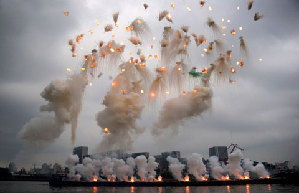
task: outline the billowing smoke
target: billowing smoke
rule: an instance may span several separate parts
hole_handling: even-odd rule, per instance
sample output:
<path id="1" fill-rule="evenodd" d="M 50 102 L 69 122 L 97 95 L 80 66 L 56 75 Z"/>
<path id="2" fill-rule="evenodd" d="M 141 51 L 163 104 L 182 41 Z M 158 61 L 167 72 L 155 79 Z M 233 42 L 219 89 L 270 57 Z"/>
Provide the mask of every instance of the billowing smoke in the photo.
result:
<path id="1" fill-rule="evenodd" d="M 40 95 L 49 103 L 46 105 L 42 105 L 39 110 L 43 112 L 54 112 L 55 116 L 54 117 L 50 116 L 38 117 L 32 119 L 27 123 L 25 125 L 19 133 L 20 137 L 29 141 L 52 141 L 60 136 L 64 129 L 64 123 L 71 123 L 72 133 L 72 144 L 74 144 L 76 136 L 77 121 L 82 105 L 82 99 L 85 87 L 86 87 L 86 81 L 83 74 L 73 74 L 69 79 L 62 81 L 54 81 L 49 84 L 43 91 Z"/>
<path id="2" fill-rule="evenodd" d="M 130 157 L 126 159 L 126 163 L 129 167 L 130 165 L 129 169 L 128 176 L 133 176 L 134 174 L 134 170 L 136 166 L 135 159 L 131 157 Z"/>
<path id="3" fill-rule="evenodd" d="M 202 180 L 202 176 L 206 173 L 206 167 L 203 162 L 202 159 L 203 159 L 201 155 L 196 153 L 194 153 L 189 157 L 187 158 L 187 162 L 188 170 L 189 174 L 192 174 L 196 179 L 197 180 Z"/>
<path id="4" fill-rule="evenodd" d="M 159 120 L 154 125 L 152 132 L 154 135 L 158 135 L 162 133 L 166 129 L 172 126 L 176 125 L 181 121 L 187 118 L 200 115 L 211 107 L 212 91 L 209 87 L 201 86 L 196 86 L 193 91 L 188 92 L 184 95 L 181 95 L 175 98 L 171 98 L 165 102 L 160 113 Z"/>
<path id="5" fill-rule="evenodd" d="M 121 159 L 117 159 L 113 158 L 114 166 L 114 170 L 117 178 L 122 181 L 128 181 L 128 174 L 130 170 L 130 166 L 126 165 L 126 163 Z"/>
<path id="6" fill-rule="evenodd" d="M 252 171 L 254 166 L 253 165 L 253 161 L 249 160 L 251 159 L 246 158 L 242 160 L 244 161 L 243 162 L 242 166 L 245 172 L 246 171 L 247 172 Z"/>
<path id="7" fill-rule="evenodd" d="M 265 178 L 269 177 L 269 173 L 268 172 L 265 168 L 263 164 L 260 162 L 255 166 L 253 167 L 252 171 L 257 174 L 260 178 Z"/>
<path id="8" fill-rule="evenodd" d="M 220 165 L 219 160 L 217 156 L 211 156 L 209 159 L 209 166 L 211 170 L 211 174 L 214 179 L 219 180 L 223 177 L 224 170 L 222 166 Z"/>
<path id="9" fill-rule="evenodd" d="M 137 167 L 137 173 L 140 178 L 141 181 L 145 181 L 147 180 L 148 166 L 146 157 L 144 155 L 140 155 L 135 158 L 135 162 Z"/>
<path id="10" fill-rule="evenodd" d="M 65 165 L 67 166 L 69 171 L 68 175 L 67 175 L 70 180 L 75 180 L 75 164 L 79 162 L 79 157 L 76 155 L 69 155 L 67 158 L 66 162 L 65 160 Z"/>
<path id="11" fill-rule="evenodd" d="M 182 171 L 185 167 L 185 165 L 180 163 L 178 159 L 176 158 L 174 158 L 170 156 L 169 157 L 168 155 L 167 160 L 169 163 L 169 169 L 173 176 L 173 177 L 179 181 L 183 180 L 182 179 Z"/>
<path id="12" fill-rule="evenodd" d="M 156 177 L 156 173 L 155 169 L 156 170 L 158 166 L 158 164 L 159 163 L 155 162 L 155 158 L 153 156 L 149 156 L 148 161 L 148 173 L 149 171 L 148 175 L 148 179 L 149 181 L 153 181 Z"/>
<path id="13" fill-rule="evenodd" d="M 114 164 L 111 159 L 112 158 L 107 157 L 102 160 L 101 169 L 103 176 L 104 176 L 108 179 L 111 180 L 113 172 L 113 168 Z"/>
<path id="14" fill-rule="evenodd" d="M 107 107 L 101 111 L 96 114 L 96 118 L 98 125 L 102 128 L 109 128 L 110 134 L 104 136 L 99 146 L 100 151 L 105 151 L 113 149 L 131 149 L 133 142 L 133 136 L 143 132 L 144 129 L 136 125 L 136 119 L 140 118 L 144 105 L 141 98 L 138 94 L 132 92 L 128 94 L 122 95 L 117 93 L 109 92 L 105 97 L 103 104 Z"/>
<path id="15" fill-rule="evenodd" d="M 241 179 L 243 176 L 243 170 L 240 164 L 241 159 L 243 156 L 241 150 L 237 149 L 235 151 L 230 154 L 229 153 L 228 160 L 228 164 L 226 166 L 227 171 L 228 169 L 229 174 L 234 176 L 237 179 Z"/>

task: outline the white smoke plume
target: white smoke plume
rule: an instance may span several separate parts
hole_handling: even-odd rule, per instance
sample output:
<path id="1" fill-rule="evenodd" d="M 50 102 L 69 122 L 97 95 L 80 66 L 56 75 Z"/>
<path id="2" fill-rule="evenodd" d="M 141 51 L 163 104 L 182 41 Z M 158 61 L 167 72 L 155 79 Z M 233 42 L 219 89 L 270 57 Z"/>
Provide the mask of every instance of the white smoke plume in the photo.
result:
<path id="1" fill-rule="evenodd" d="M 66 162 L 65 160 L 65 164 L 68 168 L 69 169 L 69 173 L 67 175 L 70 180 L 75 180 L 75 164 L 79 162 L 79 157 L 76 155 L 72 155 L 72 154 L 68 156 Z"/>
<path id="2" fill-rule="evenodd" d="M 153 156 L 149 156 L 148 161 L 148 171 L 149 171 L 148 175 L 148 179 L 149 181 L 153 181 L 156 177 L 156 173 L 155 169 L 156 170 L 158 166 L 158 164 L 159 163 L 155 162 L 155 158 Z"/>
<path id="3" fill-rule="evenodd" d="M 128 181 L 128 175 L 130 168 L 130 166 L 126 165 L 127 164 L 123 161 L 125 160 L 113 158 L 112 160 L 114 163 L 114 170 L 117 178 L 121 181 Z"/>
<path id="4" fill-rule="evenodd" d="M 265 178 L 269 177 L 269 172 L 265 169 L 264 165 L 260 162 L 255 166 L 253 167 L 252 171 L 257 174 L 260 178 Z"/>
<path id="5" fill-rule="evenodd" d="M 105 97 L 103 104 L 107 107 L 101 111 L 96 114 L 96 118 L 98 125 L 102 128 L 108 128 L 110 132 L 110 135 L 105 135 L 99 145 L 100 151 L 105 151 L 115 149 L 131 149 L 133 142 L 134 135 L 141 133 L 144 129 L 137 126 L 136 121 L 141 115 L 144 105 L 141 98 L 138 94 L 132 92 L 128 94 L 122 95 L 115 93 L 109 92 Z"/>
<path id="6" fill-rule="evenodd" d="M 169 157 L 168 155 L 167 160 L 169 163 L 169 169 L 173 176 L 173 177 L 179 181 L 183 180 L 182 179 L 182 171 L 185 167 L 185 165 L 180 163 L 178 159 L 176 158 L 174 158 L 170 156 Z"/>
<path id="7" fill-rule="evenodd" d="M 140 155 L 135 158 L 135 162 L 137 167 L 137 173 L 140 178 L 141 181 L 145 181 L 147 180 L 148 168 L 147 160 L 145 156 L 144 155 Z"/>
<path id="8" fill-rule="evenodd" d="M 134 174 L 135 168 L 136 166 L 135 159 L 131 157 L 130 157 L 126 159 L 126 163 L 129 167 L 130 166 L 128 174 L 128 176 L 133 176 Z"/>
<path id="9" fill-rule="evenodd" d="M 69 79 L 62 81 L 54 81 L 49 84 L 43 91 L 40 95 L 49 103 L 46 105 L 42 105 L 39 111 L 54 112 L 55 117 L 47 116 L 43 117 L 39 117 L 31 119 L 23 128 L 19 133 L 20 137 L 29 141 L 52 141 L 59 137 L 64 130 L 64 123 L 71 123 L 72 134 L 71 139 L 73 145 L 76 137 L 77 120 L 82 106 L 82 99 L 85 87 L 86 87 L 86 81 L 83 73 L 81 74 L 77 74 L 71 75 Z"/>
<path id="10" fill-rule="evenodd" d="M 228 160 L 228 164 L 226 166 L 227 171 L 228 169 L 229 174 L 234 176 L 237 179 L 241 179 L 243 176 L 243 170 L 240 164 L 241 159 L 243 156 L 241 150 L 237 149 L 235 151 L 230 154 L 229 153 Z"/>
<path id="11" fill-rule="evenodd" d="M 217 156 L 211 156 L 209 159 L 209 166 L 211 170 L 211 174 L 214 179 L 219 180 L 223 177 L 224 170 L 222 166 L 220 165 L 219 160 Z"/>
<path id="12" fill-rule="evenodd" d="M 244 161 L 243 162 L 242 166 L 245 172 L 246 171 L 247 172 L 252 171 L 254 166 L 253 165 L 253 161 L 249 160 L 251 159 L 246 158 L 242 160 Z"/>
<path id="13" fill-rule="evenodd" d="M 104 176 L 108 179 L 111 180 L 111 179 L 113 172 L 114 162 L 112 162 L 111 158 L 107 157 L 103 159 L 101 165 L 101 169 L 103 176 Z"/>
<path id="14" fill-rule="evenodd" d="M 193 153 L 192 155 L 187 158 L 187 162 L 188 170 L 189 174 L 192 174 L 196 179 L 197 180 L 202 180 L 202 178 L 201 178 L 207 171 L 206 172 L 206 167 L 203 162 L 202 159 L 203 159 L 201 155 L 196 153 Z"/>

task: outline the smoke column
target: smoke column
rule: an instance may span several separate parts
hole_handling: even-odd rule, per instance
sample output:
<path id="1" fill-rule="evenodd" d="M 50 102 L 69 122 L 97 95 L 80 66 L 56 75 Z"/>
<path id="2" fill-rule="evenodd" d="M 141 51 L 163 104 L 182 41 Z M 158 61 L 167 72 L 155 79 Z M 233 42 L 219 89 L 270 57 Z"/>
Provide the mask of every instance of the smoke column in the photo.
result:
<path id="1" fill-rule="evenodd" d="M 156 172 L 155 170 L 157 169 L 158 165 L 158 164 L 159 163 L 155 162 L 155 158 L 153 156 L 149 156 L 148 161 L 148 170 L 149 172 L 148 177 L 149 181 L 153 181 L 154 180 L 156 176 Z"/>
<path id="2" fill-rule="evenodd" d="M 43 91 L 41 95 L 48 103 L 47 105 L 43 105 L 40 107 L 40 111 L 45 112 L 54 112 L 55 116 L 54 117 L 50 116 L 37 117 L 32 119 L 27 123 L 23 127 L 19 134 L 20 137 L 29 141 L 52 141 L 60 136 L 64 129 L 64 123 L 71 123 L 72 133 L 71 139 L 73 145 L 75 141 L 75 134 L 77 126 L 77 122 L 78 116 L 81 110 L 82 104 L 82 98 L 86 84 L 86 81 L 83 74 L 73 74 L 69 79 L 62 81 L 54 81 L 49 84 Z"/>
<path id="3" fill-rule="evenodd" d="M 141 181 L 146 181 L 147 178 L 146 178 L 148 171 L 148 166 L 146 157 L 143 155 L 139 156 L 138 155 L 135 159 L 135 162 L 137 166 L 138 176 L 140 177 Z"/>
<path id="4" fill-rule="evenodd" d="M 219 180 L 220 180 L 223 175 L 224 171 L 223 167 L 220 164 L 217 156 L 211 156 L 209 159 L 209 166 L 211 169 L 211 174 L 214 179 Z"/>
<path id="5" fill-rule="evenodd" d="M 98 125 L 102 128 L 108 128 L 111 134 L 104 136 L 98 147 L 100 151 L 105 151 L 113 149 L 131 149 L 133 141 L 133 135 L 143 132 L 143 128 L 136 126 L 136 119 L 140 118 L 142 111 L 144 107 L 141 97 L 137 94 L 132 92 L 128 94 L 124 95 L 120 95 L 112 92 L 109 92 L 104 99 L 103 104 L 107 107 L 96 114 L 96 118 Z"/>
<path id="6" fill-rule="evenodd" d="M 173 177 L 179 181 L 183 180 L 182 179 L 182 171 L 185 167 L 185 165 L 180 163 L 178 159 L 176 158 L 174 158 L 170 156 L 169 157 L 168 155 L 167 160 L 169 163 L 169 169 L 173 176 Z"/>
<path id="7" fill-rule="evenodd" d="M 241 166 L 240 165 L 241 158 L 243 157 L 241 150 L 237 149 L 235 151 L 230 154 L 229 153 L 228 160 L 227 169 L 230 175 L 232 175 L 237 179 L 241 179 L 243 174 L 243 170 Z"/>
<path id="8" fill-rule="evenodd" d="M 206 168 L 202 160 L 203 159 L 201 155 L 196 153 L 194 153 L 189 157 L 187 158 L 187 162 L 188 170 L 189 174 L 192 174 L 196 179 L 197 180 L 201 180 L 201 176 L 206 173 Z"/>

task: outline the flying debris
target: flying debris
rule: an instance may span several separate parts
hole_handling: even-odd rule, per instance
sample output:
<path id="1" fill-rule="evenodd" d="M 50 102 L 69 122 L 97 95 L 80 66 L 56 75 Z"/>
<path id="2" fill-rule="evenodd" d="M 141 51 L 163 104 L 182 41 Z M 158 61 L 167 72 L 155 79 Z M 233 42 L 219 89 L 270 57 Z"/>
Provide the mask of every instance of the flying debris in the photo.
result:
<path id="1" fill-rule="evenodd" d="M 138 39 L 134 37 L 132 37 L 128 39 L 132 44 L 137 45 L 139 44 L 140 45 L 143 43 Z"/>
<path id="2" fill-rule="evenodd" d="M 143 5 L 145 10 L 146 9 L 148 8 L 148 4 L 144 3 Z"/>
<path id="3" fill-rule="evenodd" d="M 206 22 L 208 26 L 212 29 L 214 33 L 219 33 L 220 31 L 219 27 L 216 23 L 212 18 L 208 17 L 208 18 L 207 22 Z"/>
<path id="4" fill-rule="evenodd" d="M 263 15 L 260 15 L 259 12 L 256 12 L 254 16 L 254 21 L 258 21 L 258 20 L 263 18 Z"/>
<path id="5" fill-rule="evenodd" d="M 253 5 L 254 1 L 249 1 L 248 4 L 248 10 L 252 10 L 251 9 Z"/>
<path id="6" fill-rule="evenodd" d="M 203 7 L 205 3 L 205 1 L 200 1 L 200 6 Z"/>
<path id="7" fill-rule="evenodd" d="M 183 26 L 180 28 L 184 31 L 183 32 L 187 33 L 189 29 L 189 26 Z"/>
<path id="8" fill-rule="evenodd" d="M 109 32 L 113 30 L 113 26 L 111 24 L 107 24 L 109 25 L 106 25 L 104 29 L 106 31 L 104 32 Z"/>
<path id="9" fill-rule="evenodd" d="M 169 13 L 167 10 L 163 10 L 165 11 L 160 12 L 159 17 L 159 21 L 163 20 L 165 16 L 166 17 Z"/>
<path id="10" fill-rule="evenodd" d="M 115 24 L 116 27 L 118 19 L 119 15 L 119 12 L 117 12 L 113 14 L 113 20 Z"/>

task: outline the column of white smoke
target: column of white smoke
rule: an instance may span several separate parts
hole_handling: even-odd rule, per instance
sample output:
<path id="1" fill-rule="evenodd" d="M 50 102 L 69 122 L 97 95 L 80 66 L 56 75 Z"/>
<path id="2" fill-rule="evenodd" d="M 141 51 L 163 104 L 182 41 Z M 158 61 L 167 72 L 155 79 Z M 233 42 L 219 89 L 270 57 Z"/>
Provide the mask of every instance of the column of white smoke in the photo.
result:
<path id="1" fill-rule="evenodd" d="M 104 136 L 101 142 L 98 147 L 100 151 L 105 151 L 113 149 L 129 149 L 132 147 L 134 135 L 140 134 L 144 129 L 136 125 L 136 121 L 141 115 L 144 105 L 141 98 L 138 94 L 132 92 L 128 94 L 122 95 L 118 93 L 109 92 L 105 97 L 103 103 L 106 107 L 105 109 L 97 113 L 96 118 L 98 125 L 102 128 L 108 128 L 111 134 Z"/>
<path id="2" fill-rule="evenodd" d="M 197 180 L 202 180 L 202 174 L 203 176 L 206 172 L 206 167 L 203 162 L 202 160 L 202 156 L 200 154 L 194 153 L 192 155 L 187 158 L 187 162 L 188 170 L 189 174 L 192 174 L 196 179 Z"/>
<path id="3" fill-rule="evenodd" d="M 174 158 L 170 156 L 169 157 L 168 155 L 167 160 L 169 163 L 169 169 L 173 176 L 173 177 L 179 181 L 183 180 L 182 179 L 182 171 L 185 167 L 185 165 L 180 163 L 178 159 L 176 158 Z"/>
<path id="4" fill-rule="evenodd" d="M 130 168 L 122 159 L 118 159 L 114 158 L 112 160 L 114 163 L 114 168 L 113 166 L 114 174 L 115 172 L 117 178 L 122 181 L 128 181 L 128 175 Z"/>
<path id="5" fill-rule="evenodd" d="M 222 179 L 220 178 L 223 177 L 224 170 L 222 166 L 220 164 L 217 156 L 211 156 L 209 159 L 209 166 L 211 169 L 211 174 L 214 179 L 218 180 Z"/>
<path id="6" fill-rule="evenodd" d="M 154 180 L 156 176 L 156 172 L 155 170 L 157 169 L 158 165 L 158 164 L 159 163 L 155 162 L 155 158 L 153 156 L 149 156 L 148 161 L 148 172 L 149 170 L 148 179 L 149 181 L 153 181 Z"/>
<path id="7" fill-rule="evenodd" d="M 243 156 L 242 151 L 238 149 L 235 150 L 235 151 L 230 154 L 229 153 L 228 159 L 228 163 L 226 167 L 230 175 L 234 175 L 235 178 L 238 179 L 242 178 L 243 174 L 243 170 L 240 164 L 241 159 Z"/>
<path id="8" fill-rule="evenodd" d="M 128 158 L 127 158 L 126 162 L 129 167 L 129 169 L 128 176 L 129 176 L 133 177 L 134 175 L 134 170 L 136 166 L 136 164 L 134 158 L 130 157 Z"/>
<path id="9" fill-rule="evenodd" d="M 66 162 L 65 160 L 65 164 L 68 168 L 69 172 L 67 175 L 67 177 L 71 180 L 75 180 L 75 164 L 79 162 L 79 159 L 77 155 L 69 155 L 67 158 Z M 80 178 L 79 179 L 80 181 Z"/>
<path id="10" fill-rule="evenodd" d="M 106 180 L 111 180 L 111 179 L 113 172 L 113 168 L 114 164 L 111 159 L 112 158 L 106 157 L 102 160 L 101 168 L 103 176 L 104 176 L 108 179 Z"/>
<path id="11" fill-rule="evenodd" d="M 72 142 L 74 145 L 75 135 L 75 131 L 77 126 L 77 122 L 78 116 L 81 110 L 82 102 L 82 98 L 86 84 L 86 81 L 83 74 L 73 74 L 69 79 L 62 81 L 54 81 L 49 84 L 43 91 L 40 95 L 49 103 L 46 105 L 42 105 L 39 111 L 54 112 L 55 117 L 49 116 L 37 117 L 32 119 L 27 123 L 23 127 L 19 134 L 20 137 L 29 141 L 35 141 L 39 142 L 44 141 L 52 141 L 60 136 L 64 129 L 64 123 L 71 123 L 72 133 Z"/>
<path id="12" fill-rule="evenodd" d="M 265 178 L 269 177 L 269 172 L 265 169 L 264 165 L 260 162 L 255 166 L 253 167 L 252 171 L 257 174 L 260 178 Z"/>
<path id="13" fill-rule="evenodd" d="M 140 178 L 141 181 L 145 181 L 147 180 L 148 168 L 147 160 L 145 156 L 144 155 L 140 155 L 135 158 L 135 162 L 137 167 L 137 173 Z"/>

